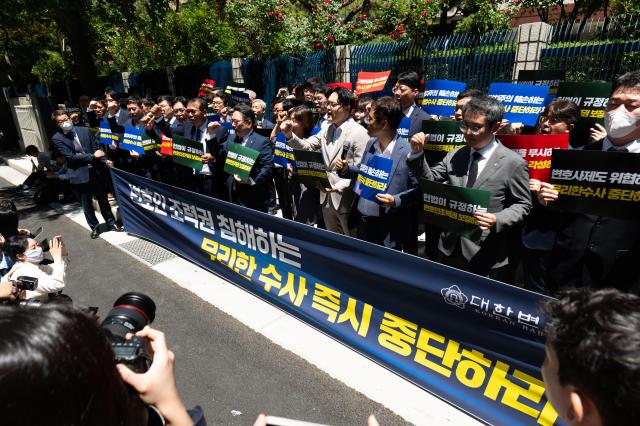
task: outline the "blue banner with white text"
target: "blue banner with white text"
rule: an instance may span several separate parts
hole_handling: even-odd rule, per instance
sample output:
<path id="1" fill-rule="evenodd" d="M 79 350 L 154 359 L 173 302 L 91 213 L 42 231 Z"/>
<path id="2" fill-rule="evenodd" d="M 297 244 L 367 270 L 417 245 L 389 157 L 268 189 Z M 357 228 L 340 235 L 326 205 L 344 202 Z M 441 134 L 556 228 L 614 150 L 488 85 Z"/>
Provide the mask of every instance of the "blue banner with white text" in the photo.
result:
<path id="1" fill-rule="evenodd" d="M 393 162 L 390 158 L 386 158 L 379 155 L 374 155 L 369 158 L 366 164 L 360 164 L 359 173 L 354 187 L 354 191 L 363 198 L 376 202 L 376 195 L 385 192 L 388 186 L 390 179 L 390 174 Z"/>
<path id="2" fill-rule="evenodd" d="M 541 86 L 521 84 L 501 83 L 491 83 L 489 90 L 488 95 L 500 100 L 504 106 L 504 118 L 511 123 L 521 123 L 526 126 L 536 126 L 539 116 L 544 110 L 545 104 L 549 90 L 549 86 Z"/>
<path id="3" fill-rule="evenodd" d="M 141 155 L 145 154 L 144 146 L 142 141 L 142 137 L 144 133 L 144 130 L 130 127 L 125 127 L 124 134 L 119 148 L 126 150 L 133 151 Z"/>
<path id="4" fill-rule="evenodd" d="M 428 80 L 425 85 L 424 97 L 422 101 L 422 109 L 430 115 L 447 116 L 453 116 L 455 111 L 455 107 L 458 94 L 466 89 L 466 83 L 462 82 L 446 80 Z"/>
<path id="5" fill-rule="evenodd" d="M 557 424 L 557 414 L 545 398 L 540 366 L 544 358 L 543 339 L 543 319 L 538 309 L 544 296 L 441 265 L 424 259 L 217 200 L 118 170 L 113 169 L 112 177 L 124 225 L 128 232 L 152 241 L 254 294 L 316 328 L 440 398 L 488 424 L 505 425 Z"/>

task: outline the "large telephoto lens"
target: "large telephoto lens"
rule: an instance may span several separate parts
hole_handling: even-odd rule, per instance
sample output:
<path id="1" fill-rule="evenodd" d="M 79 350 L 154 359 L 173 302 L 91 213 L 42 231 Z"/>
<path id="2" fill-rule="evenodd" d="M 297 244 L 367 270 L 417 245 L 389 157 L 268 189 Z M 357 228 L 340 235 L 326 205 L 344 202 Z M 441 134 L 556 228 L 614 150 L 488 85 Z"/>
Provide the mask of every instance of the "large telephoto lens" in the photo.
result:
<path id="1" fill-rule="evenodd" d="M 147 325 L 152 323 L 155 317 L 156 306 L 152 299 L 148 296 L 144 294 L 136 292 L 130 292 L 124 294 L 117 299 L 102 323 L 102 328 L 107 331 L 112 342 L 124 341 L 127 333 L 135 333 L 143 328 Z"/>

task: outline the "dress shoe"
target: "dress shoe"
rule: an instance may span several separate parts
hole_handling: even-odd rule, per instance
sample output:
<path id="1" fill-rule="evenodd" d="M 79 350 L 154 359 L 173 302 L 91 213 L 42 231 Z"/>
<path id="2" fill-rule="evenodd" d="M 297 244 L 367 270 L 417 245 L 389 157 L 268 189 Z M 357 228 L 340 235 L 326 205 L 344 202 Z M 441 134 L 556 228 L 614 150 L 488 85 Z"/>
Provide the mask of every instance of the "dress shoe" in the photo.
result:
<path id="1" fill-rule="evenodd" d="M 124 229 L 123 227 L 116 224 L 111 224 L 113 225 L 109 225 L 108 229 L 109 231 L 122 232 L 124 231 Z"/>
<path id="2" fill-rule="evenodd" d="M 97 239 L 99 235 L 97 228 L 96 228 L 91 231 L 91 236 L 90 234 L 91 239 Z"/>

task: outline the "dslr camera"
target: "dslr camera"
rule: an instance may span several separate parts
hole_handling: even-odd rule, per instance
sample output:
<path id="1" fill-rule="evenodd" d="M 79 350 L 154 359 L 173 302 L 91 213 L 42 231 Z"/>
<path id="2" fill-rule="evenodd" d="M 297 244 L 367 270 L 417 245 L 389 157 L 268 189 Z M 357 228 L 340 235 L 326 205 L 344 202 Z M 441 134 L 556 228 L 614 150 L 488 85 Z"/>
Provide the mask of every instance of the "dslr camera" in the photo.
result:
<path id="1" fill-rule="evenodd" d="M 129 333 L 134 334 L 153 322 L 155 317 L 156 305 L 148 295 L 136 292 L 130 292 L 122 295 L 114 302 L 113 307 L 102 322 L 101 326 L 110 342 L 115 362 L 124 364 L 133 371 L 137 373 L 144 373 L 149 369 L 153 358 L 153 352 L 150 342 L 147 338 L 135 336 L 128 340 L 124 337 Z"/>

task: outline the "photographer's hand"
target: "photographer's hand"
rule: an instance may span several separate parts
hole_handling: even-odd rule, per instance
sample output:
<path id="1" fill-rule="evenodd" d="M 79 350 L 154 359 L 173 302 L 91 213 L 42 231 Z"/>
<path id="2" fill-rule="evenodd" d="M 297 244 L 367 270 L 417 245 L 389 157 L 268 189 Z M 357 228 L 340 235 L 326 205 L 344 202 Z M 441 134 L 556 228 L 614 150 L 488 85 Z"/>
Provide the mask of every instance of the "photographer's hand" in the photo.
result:
<path id="1" fill-rule="evenodd" d="M 169 425 L 180 426 L 192 425 L 192 421 L 180 399 L 176 385 L 173 368 L 175 356 L 167 347 L 164 333 L 147 326 L 135 335 L 148 338 L 154 351 L 153 361 L 148 371 L 143 374 L 135 373 L 123 364 L 116 365 L 121 378 L 138 392 L 141 399 L 146 403 L 154 406 L 158 409 Z"/>
<path id="2" fill-rule="evenodd" d="M 16 288 L 12 282 L 2 282 L 4 283 L 0 283 L 0 300 L 10 300 L 12 301 L 16 299 L 17 292 Z"/>

